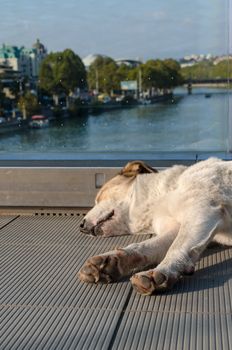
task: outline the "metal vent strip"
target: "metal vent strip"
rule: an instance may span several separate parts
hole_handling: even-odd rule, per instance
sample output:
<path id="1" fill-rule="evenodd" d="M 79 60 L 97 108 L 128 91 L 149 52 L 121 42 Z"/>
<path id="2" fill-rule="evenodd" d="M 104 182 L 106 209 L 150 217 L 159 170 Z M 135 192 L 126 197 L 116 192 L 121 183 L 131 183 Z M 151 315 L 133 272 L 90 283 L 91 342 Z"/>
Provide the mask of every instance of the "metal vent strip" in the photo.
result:
<path id="1" fill-rule="evenodd" d="M 83 216 L 84 218 L 85 214 L 85 213 L 74 212 L 70 212 L 64 211 L 66 212 L 61 211 L 63 212 L 57 211 L 59 212 L 50 211 L 52 212 L 48 211 L 44 211 L 38 212 L 37 211 L 33 214 L 36 216 L 47 216 L 47 217 L 51 216 L 58 217 L 56 216 L 60 217 L 65 216 L 65 217 L 69 216 L 73 217 L 75 216 L 79 217 Z"/>

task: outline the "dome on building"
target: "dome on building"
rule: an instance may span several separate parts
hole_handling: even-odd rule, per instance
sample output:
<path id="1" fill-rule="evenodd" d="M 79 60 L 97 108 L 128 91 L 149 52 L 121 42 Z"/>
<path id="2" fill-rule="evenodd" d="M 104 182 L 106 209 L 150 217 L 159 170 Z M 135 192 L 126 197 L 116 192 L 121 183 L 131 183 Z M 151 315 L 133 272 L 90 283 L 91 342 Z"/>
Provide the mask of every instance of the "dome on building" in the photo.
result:
<path id="1" fill-rule="evenodd" d="M 37 53 L 44 54 L 48 53 L 47 52 L 46 48 L 45 47 L 40 41 L 38 38 L 35 44 L 33 44 L 33 48 L 36 49 Z"/>
<path id="2" fill-rule="evenodd" d="M 99 55 L 97 54 L 91 54 L 89 55 L 82 59 L 82 60 L 84 64 L 87 68 L 96 60 Z"/>
<path id="3" fill-rule="evenodd" d="M 109 57 L 105 55 L 95 54 L 91 54 L 82 59 L 83 62 L 86 68 L 89 68 L 92 63 L 94 63 L 94 62 L 99 56 L 104 57 Z"/>

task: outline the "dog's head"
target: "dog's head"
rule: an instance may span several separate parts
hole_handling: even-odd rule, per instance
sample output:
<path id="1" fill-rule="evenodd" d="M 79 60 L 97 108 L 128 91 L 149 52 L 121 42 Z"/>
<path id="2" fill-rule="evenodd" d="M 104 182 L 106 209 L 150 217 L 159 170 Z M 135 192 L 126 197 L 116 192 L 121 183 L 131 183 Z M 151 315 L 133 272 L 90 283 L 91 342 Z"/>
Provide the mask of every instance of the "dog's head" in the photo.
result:
<path id="1" fill-rule="evenodd" d="M 144 163 L 140 161 L 134 161 L 127 164 L 120 172 L 120 173 L 106 183 L 104 185 L 97 194 L 94 208 L 88 212 L 80 226 L 82 232 L 95 236 L 101 235 L 106 236 L 110 236 L 130 234 L 129 223 L 129 208 L 131 200 L 133 188 L 133 183 L 138 175 L 158 172 L 157 171 Z"/>

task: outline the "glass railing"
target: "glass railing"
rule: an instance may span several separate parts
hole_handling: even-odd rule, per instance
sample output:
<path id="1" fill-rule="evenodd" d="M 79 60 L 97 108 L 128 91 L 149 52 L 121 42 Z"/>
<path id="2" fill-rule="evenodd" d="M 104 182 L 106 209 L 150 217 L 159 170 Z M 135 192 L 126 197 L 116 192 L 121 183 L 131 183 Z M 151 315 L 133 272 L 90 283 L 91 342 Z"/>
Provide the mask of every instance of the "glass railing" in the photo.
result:
<path id="1" fill-rule="evenodd" d="M 196 159 L 214 154 L 229 159 L 232 149 L 231 123 L 232 113 L 232 54 L 231 31 L 231 0 L 223 0 L 219 2 L 200 0 L 187 3 L 180 0 L 164 1 L 102 1 L 98 3 L 91 1 L 66 2 L 41 0 L 39 4 L 35 1 L 22 1 L 16 4 L 10 0 L 1 4 L 1 12 L 5 14 L 0 25 L 0 158 L 2 165 L 11 160 L 24 165 L 23 161 L 47 161 L 50 165 L 52 160 L 77 161 L 91 165 L 93 160 L 99 161 L 137 158 L 159 160 Z M 35 37 L 41 38 L 33 43 Z"/>

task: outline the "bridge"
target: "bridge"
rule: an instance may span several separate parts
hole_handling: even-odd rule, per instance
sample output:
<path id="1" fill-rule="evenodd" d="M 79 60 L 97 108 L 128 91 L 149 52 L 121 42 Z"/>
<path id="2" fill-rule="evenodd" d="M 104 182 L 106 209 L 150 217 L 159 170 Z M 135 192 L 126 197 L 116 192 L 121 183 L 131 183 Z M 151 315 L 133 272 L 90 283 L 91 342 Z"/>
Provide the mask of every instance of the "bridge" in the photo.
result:
<path id="1" fill-rule="evenodd" d="M 231 84 L 232 82 L 232 78 L 208 78 L 210 79 L 206 78 L 208 79 L 186 79 L 184 80 L 184 84 L 192 84 L 190 85 L 199 84 Z"/>

